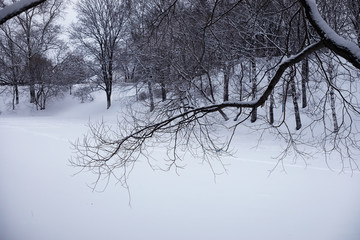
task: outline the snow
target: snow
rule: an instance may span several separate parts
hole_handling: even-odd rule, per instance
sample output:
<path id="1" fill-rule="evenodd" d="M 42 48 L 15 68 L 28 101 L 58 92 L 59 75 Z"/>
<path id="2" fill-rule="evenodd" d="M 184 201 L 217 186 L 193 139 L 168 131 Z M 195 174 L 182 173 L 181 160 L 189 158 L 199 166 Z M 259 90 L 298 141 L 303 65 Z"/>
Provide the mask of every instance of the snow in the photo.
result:
<path id="1" fill-rule="evenodd" d="M 258 135 L 244 130 L 238 134 L 234 140 L 238 150 L 234 158 L 224 156 L 223 161 L 228 164 L 228 174 L 217 176 L 216 182 L 209 168 L 198 159 L 185 158 L 186 168 L 178 175 L 173 172 L 152 171 L 144 159 L 140 159 L 129 179 L 131 198 L 131 207 L 128 192 L 120 186 L 111 183 L 105 192 L 93 192 L 87 185 L 95 179 L 93 175 L 84 173 L 74 176 L 76 169 L 69 166 L 68 160 L 72 153 L 69 142 L 79 137 L 87 131 L 86 125 L 89 119 L 94 120 L 103 119 L 109 122 L 116 121 L 116 115 L 124 105 L 124 96 L 116 92 L 111 110 L 105 110 L 105 94 L 99 92 L 94 102 L 81 104 L 76 100 L 68 96 L 63 100 L 50 103 L 46 111 L 36 111 L 28 106 L 14 112 L 10 111 L 7 106 L 0 101 L 0 203 L 0 240 L 76 240 L 83 239 L 92 240 L 103 239 L 110 240 L 127 239 L 131 240 L 142 239 L 171 240 L 184 239 L 234 239 L 261 240 L 265 239 L 292 240 L 314 239 L 319 240 L 358 240 L 360 235 L 360 174 L 341 174 L 329 170 L 320 158 L 313 161 L 306 169 L 299 163 L 294 165 L 286 161 L 286 172 L 276 171 L 269 176 L 269 170 L 274 167 L 275 161 L 270 157 L 276 155 L 280 148 L 278 143 L 265 136 L 258 148 L 253 148 L 257 143 Z M 153 155 L 161 160 L 163 149 L 155 149 Z"/>
<path id="2" fill-rule="evenodd" d="M 325 21 L 321 16 L 318 10 L 317 5 L 315 0 L 304 0 L 308 6 L 309 6 L 311 11 L 310 13 L 313 19 L 321 29 L 324 33 L 325 37 L 326 37 L 335 43 L 336 43 L 336 45 L 345 49 L 349 49 L 350 52 L 359 59 L 360 59 L 360 48 L 354 43 L 345 39 L 335 32 Z"/>
<path id="3" fill-rule="evenodd" d="M 3 20 L 7 19 L 10 17 L 15 15 L 19 13 L 30 6 L 34 6 L 36 4 L 43 2 L 43 0 L 23 0 L 16 2 L 9 5 L 0 10 L 0 22 L 3 22 Z"/>

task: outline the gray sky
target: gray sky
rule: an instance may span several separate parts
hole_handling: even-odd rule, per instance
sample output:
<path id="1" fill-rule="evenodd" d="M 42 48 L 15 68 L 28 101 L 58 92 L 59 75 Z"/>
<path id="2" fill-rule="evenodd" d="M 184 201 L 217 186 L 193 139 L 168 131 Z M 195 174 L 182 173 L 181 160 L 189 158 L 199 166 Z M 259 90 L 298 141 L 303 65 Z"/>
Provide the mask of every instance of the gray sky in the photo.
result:
<path id="1" fill-rule="evenodd" d="M 71 0 L 67 7 L 65 11 L 63 23 L 62 24 L 66 26 L 69 26 L 70 23 L 75 21 L 76 19 L 76 14 L 74 10 L 74 5 L 76 1 L 77 3 L 77 0 Z"/>

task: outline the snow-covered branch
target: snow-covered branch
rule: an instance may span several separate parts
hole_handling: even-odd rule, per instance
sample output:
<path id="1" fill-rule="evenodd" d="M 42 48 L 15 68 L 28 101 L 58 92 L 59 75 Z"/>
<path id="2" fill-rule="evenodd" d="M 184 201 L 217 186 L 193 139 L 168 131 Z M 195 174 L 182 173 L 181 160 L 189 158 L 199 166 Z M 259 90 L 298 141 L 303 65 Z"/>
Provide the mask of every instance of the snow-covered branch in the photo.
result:
<path id="1" fill-rule="evenodd" d="M 306 15 L 309 21 L 321 38 L 324 43 L 324 45 L 342 57 L 347 60 L 357 68 L 360 69 L 360 48 L 354 43 L 344 38 L 335 32 L 325 21 L 320 14 L 315 0 L 299 0 L 305 9 Z"/>
<path id="2" fill-rule="evenodd" d="M 0 24 L 2 24 L 4 23 L 8 20 L 27 10 L 40 4 L 46 1 L 47 0 L 21 0 L 19 1 L 14 3 L 8 6 L 7 6 L 0 10 Z"/>

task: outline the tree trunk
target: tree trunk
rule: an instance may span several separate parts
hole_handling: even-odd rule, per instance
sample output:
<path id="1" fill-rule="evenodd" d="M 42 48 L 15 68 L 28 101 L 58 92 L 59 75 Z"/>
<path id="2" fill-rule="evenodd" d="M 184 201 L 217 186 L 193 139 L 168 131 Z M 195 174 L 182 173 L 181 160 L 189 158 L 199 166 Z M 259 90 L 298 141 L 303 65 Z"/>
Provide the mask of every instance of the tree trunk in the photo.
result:
<path id="1" fill-rule="evenodd" d="M 269 97 L 269 103 L 270 101 L 269 108 L 269 124 L 272 125 L 274 124 L 274 108 L 275 102 L 274 95 L 274 91 L 273 89 Z M 269 57 L 270 55 L 267 58 L 267 76 L 269 84 L 272 78 L 271 61 L 271 57 Z"/>
<path id="2" fill-rule="evenodd" d="M 34 61 L 34 56 L 31 56 L 31 52 L 29 49 L 28 64 L 29 80 L 30 98 L 30 103 L 35 103 L 36 105 L 36 97 L 35 82 L 35 78 L 34 74 L 35 68 L 33 61 Z"/>
<path id="3" fill-rule="evenodd" d="M 46 99 L 47 95 L 44 89 L 44 86 L 41 84 L 39 84 L 39 88 L 37 92 L 36 93 L 35 103 L 37 108 L 37 110 L 45 110 L 46 106 Z"/>
<path id="4" fill-rule="evenodd" d="M 15 90 L 15 86 L 13 86 L 13 91 L 12 98 L 13 96 L 12 101 L 12 109 L 15 110 L 15 103 L 16 99 L 15 101 L 16 95 Z"/>
<path id="5" fill-rule="evenodd" d="M 167 97 L 166 86 L 163 80 L 161 83 L 161 90 L 162 100 L 163 102 L 167 100 Z"/>
<path id="6" fill-rule="evenodd" d="M 307 85 L 309 81 L 309 62 L 307 57 L 303 60 L 302 65 L 302 100 L 302 108 L 306 108 L 308 104 L 307 101 Z"/>
<path id="7" fill-rule="evenodd" d="M 148 81 L 148 90 L 149 94 L 150 108 L 150 112 L 154 111 L 155 107 L 154 105 L 154 101 L 153 92 L 152 85 L 151 81 Z"/>
<path id="8" fill-rule="evenodd" d="M 106 91 L 107 104 L 107 108 L 108 110 L 111 106 L 111 92 Z"/>
<path id="9" fill-rule="evenodd" d="M 34 80 L 33 82 L 32 78 L 30 78 L 30 103 L 34 103 L 36 102 L 35 97 L 36 99 L 35 87 Z"/>
<path id="10" fill-rule="evenodd" d="M 334 89 L 332 86 L 328 86 L 330 87 L 330 104 L 332 115 L 333 125 L 333 129 L 334 133 L 337 133 L 339 130 L 336 111 L 335 94 Z M 335 67 L 332 61 L 332 59 L 330 56 L 328 59 L 328 66 L 327 73 L 328 71 L 328 76 L 330 83 L 329 85 L 333 84 L 335 81 L 336 76 L 334 70 Z"/>
<path id="11" fill-rule="evenodd" d="M 111 106 L 111 99 L 112 89 L 113 79 L 112 64 L 112 60 L 111 58 L 106 60 L 108 60 L 108 62 L 107 63 L 105 59 L 104 62 L 106 63 L 102 63 L 102 70 L 103 78 L 103 82 L 105 86 L 106 97 L 107 101 L 107 108 L 108 110 Z"/>
<path id="12" fill-rule="evenodd" d="M 274 108 L 275 102 L 273 93 L 271 93 L 270 98 L 269 114 L 269 121 L 270 125 L 273 125 L 274 123 Z"/>
<path id="13" fill-rule="evenodd" d="M 105 90 L 107 102 L 107 108 L 108 110 L 111 106 L 111 102 L 112 86 L 112 81 L 113 80 L 109 79 L 104 81 L 105 83 Z"/>
<path id="14" fill-rule="evenodd" d="M 111 76 L 112 78 L 111 74 L 108 78 L 104 77 L 105 89 L 106 96 L 107 102 L 107 108 L 108 110 L 111 106 L 111 102 L 112 86 L 112 80 Z"/>
<path id="15" fill-rule="evenodd" d="M 19 94 L 18 85 L 15 85 L 15 102 L 18 106 L 19 102 Z"/>
<path id="16" fill-rule="evenodd" d="M 224 85 L 223 100 L 224 102 L 229 101 L 229 91 L 230 75 L 231 67 L 227 64 L 225 64 L 224 71 Z"/>
<path id="17" fill-rule="evenodd" d="M 250 60 L 251 62 L 250 79 L 250 80 L 252 84 L 252 100 L 255 100 L 256 96 L 257 88 L 257 84 L 256 67 L 256 62 L 255 58 L 252 57 Z M 253 108 L 252 112 L 251 113 L 251 121 L 252 123 L 256 121 L 257 119 L 257 108 Z"/>
<path id="18" fill-rule="evenodd" d="M 330 102 L 332 114 L 333 124 L 333 129 L 334 133 L 336 133 L 340 130 L 339 129 L 337 118 L 336 110 L 335 97 L 334 89 L 335 88 L 331 87 L 330 92 Z"/>
<path id="19" fill-rule="evenodd" d="M 300 112 L 298 104 L 297 94 L 295 81 L 295 77 L 296 73 L 294 68 L 291 68 L 290 78 L 291 94 L 293 101 L 295 118 L 296 126 L 296 130 L 302 129 L 301 128 L 302 126 L 301 121 Z"/>

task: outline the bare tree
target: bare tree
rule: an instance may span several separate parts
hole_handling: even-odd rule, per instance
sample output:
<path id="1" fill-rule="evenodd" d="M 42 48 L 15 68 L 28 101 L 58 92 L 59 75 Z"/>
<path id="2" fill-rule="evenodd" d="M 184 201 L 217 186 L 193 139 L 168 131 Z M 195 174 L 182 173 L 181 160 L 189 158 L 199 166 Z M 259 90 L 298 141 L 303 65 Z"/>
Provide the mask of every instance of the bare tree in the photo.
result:
<path id="1" fill-rule="evenodd" d="M 56 88 L 57 86 L 54 75 L 52 63 L 46 58 L 42 56 L 37 54 L 32 57 L 32 65 L 31 74 L 36 80 L 36 84 L 34 84 L 35 95 L 34 102 L 37 109 L 41 110 L 45 110 L 47 102 L 51 96 L 58 94 L 60 92 Z"/>
<path id="2" fill-rule="evenodd" d="M 314 53 L 321 54 L 323 49 L 328 49 L 351 64 L 355 69 L 360 69 L 360 48 L 354 43 L 346 39 L 332 29 L 326 22 L 321 15 L 314 0 L 302 0 L 298 1 L 291 1 L 279 11 L 290 11 L 292 15 L 287 20 L 291 24 L 296 16 L 303 11 L 315 32 L 309 40 L 300 45 L 290 41 L 291 31 L 282 28 L 280 31 L 288 34 L 273 45 L 285 44 L 285 51 L 281 48 L 277 48 L 271 54 L 277 58 L 277 63 L 271 68 L 273 72 L 269 81 L 259 80 L 257 84 L 257 97 L 253 99 L 249 98 L 238 101 L 226 101 L 219 103 L 209 101 L 196 105 L 184 105 L 178 108 L 169 108 L 166 102 L 147 118 L 140 116 L 131 118 L 128 122 L 119 123 L 119 126 L 132 126 L 128 127 L 112 128 L 104 123 L 90 125 L 90 133 L 80 141 L 73 143 L 77 153 L 71 160 L 72 165 L 94 172 L 98 176 L 94 188 L 102 177 L 109 179 L 114 176 L 125 186 L 129 171 L 134 165 L 140 155 L 144 155 L 149 158 L 146 151 L 148 146 L 167 144 L 169 157 L 168 168 L 180 166 L 179 161 L 182 157 L 178 154 L 183 151 L 191 151 L 198 154 L 211 164 L 207 154 L 215 153 L 219 151 L 226 151 L 231 140 L 225 143 L 212 131 L 215 124 L 221 122 L 213 113 L 230 110 L 236 108 L 242 109 L 242 116 L 236 116 L 237 121 L 234 125 L 233 129 L 251 118 L 253 110 L 265 105 L 284 77 L 285 73 L 289 73 L 294 105 L 300 111 L 297 105 L 295 81 L 295 65 L 307 59 L 313 63 L 317 62 L 313 58 Z M 326 82 L 326 78 L 322 78 L 321 83 L 330 84 L 342 102 L 343 121 L 337 125 L 342 131 L 328 131 L 328 112 L 318 104 L 314 106 L 321 115 L 310 124 L 305 126 L 300 131 L 300 121 L 297 126 L 299 133 L 294 135 L 287 122 L 284 110 L 282 118 L 275 122 L 272 127 L 267 125 L 266 128 L 276 132 L 286 140 L 287 147 L 280 159 L 284 158 L 291 149 L 300 154 L 304 154 L 298 149 L 297 144 L 304 144 L 305 140 L 301 138 L 303 133 L 308 130 L 314 135 L 313 126 L 319 123 L 323 124 L 324 132 L 315 139 L 321 138 L 317 146 L 321 144 L 326 155 L 336 151 L 342 159 L 347 157 L 352 170 L 360 170 L 352 155 L 352 151 L 359 151 L 359 141 L 353 128 L 347 125 L 347 120 L 360 113 L 360 107 L 353 92 L 336 86 L 333 82 Z M 217 13 L 217 4 L 213 4 L 211 9 L 213 21 L 207 22 L 207 26 L 212 25 L 214 20 L 222 17 L 233 9 L 230 9 Z M 174 10 L 178 1 L 174 1 L 163 13 L 168 13 Z M 328 102 L 325 94 L 320 103 Z M 241 40 L 249 41 L 254 36 L 250 36 Z M 261 59 L 261 54 L 256 54 L 257 61 Z M 259 1 L 261 6 L 268 1 Z M 200 154 L 193 149 L 202 149 Z M 332 99 L 329 105 L 334 106 Z M 233 1 L 237 4 L 243 1 Z M 346 152 L 341 151 L 343 146 Z M 255 49 L 250 48 L 249 53 Z M 260 37 L 257 42 L 262 42 Z M 200 61 L 200 66 L 205 62 Z M 279 12 L 273 11 L 273 15 Z M 153 167 L 153 162 L 149 161 Z"/>
<path id="3" fill-rule="evenodd" d="M 14 22 L 13 26 L 16 26 L 16 35 L 12 38 L 8 35 L 9 40 L 13 42 L 22 52 L 23 56 L 26 60 L 27 76 L 27 84 L 29 85 L 30 93 L 30 102 L 35 103 L 36 94 L 35 91 L 36 78 L 31 74 L 33 70 L 33 57 L 36 55 L 43 55 L 50 50 L 58 48 L 59 42 L 58 38 L 61 30 L 60 25 L 55 22 L 60 16 L 64 7 L 65 1 L 63 0 L 49 0 L 36 7 L 26 11 L 14 18 Z"/>
<path id="4" fill-rule="evenodd" d="M 1 31 L 2 37 L 1 41 L 2 51 L 2 63 L 6 71 L 11 73 L 11 75 L 7 74 L 8 79 L 12 78 L 11 83 L 14 89 L 14 103 L 19 103 L 18 84 L 29 86 L 30 92 L 30 101 L 36 105 L 36 85 L 38 82 L 36 78 L 32 73 L 36 71 L 34 68 L 36 56 L 44 55 L 51 50 L 58 48 L 59 42 L 58 38 L 60 31 L 60 27 L 55 22 L 59 17 L 66 1 L 62 0 L 36 1 L 17 1 L 11 0 L 12 4 L 8 6 L 2 3 L 5 19 L 10 21 L 2 22 Z M 10 11 L 16 11 L 13 13 Z M 13 104 L 13 108 L 16 106 Z"/>
<path id="5" fill-rule="evenodd" d="M 0 26 L 2 35 L 0 41 L 0 50 L 1 80 L 0 80 L 3 85 L 11 86 L 12 90 L 12 107 L 14 111 L 15 106 L 19 104 L 19 86 L 24 83 L 25 73 L 25 68 L 26 64 L 24 60 L 20 50 L 17 48 L 15 43 L 10 40 L 14 38 L 14 27 L 7 23 Z"/>
<path id="6" fill-rule="evenodd" d="M 79 46 L 85 49 L 85 53 L 91 57 L 99 67 L 96 71 L 102 82 L 101 88 L 105 91 L 107 102 L 107 110 L 111 105 L 111 97 L 113 84 L 114 68 L 114 57 L 116 49 L 118 48 L 124 32 L 125 26 L 131 7 L 130 1 L 125 0 L 121 1 L 115 0 L 80 0 L 75 7 L 78 15 L 78 22 L 72 26 L 71 36 L 77 42 Z"/>

